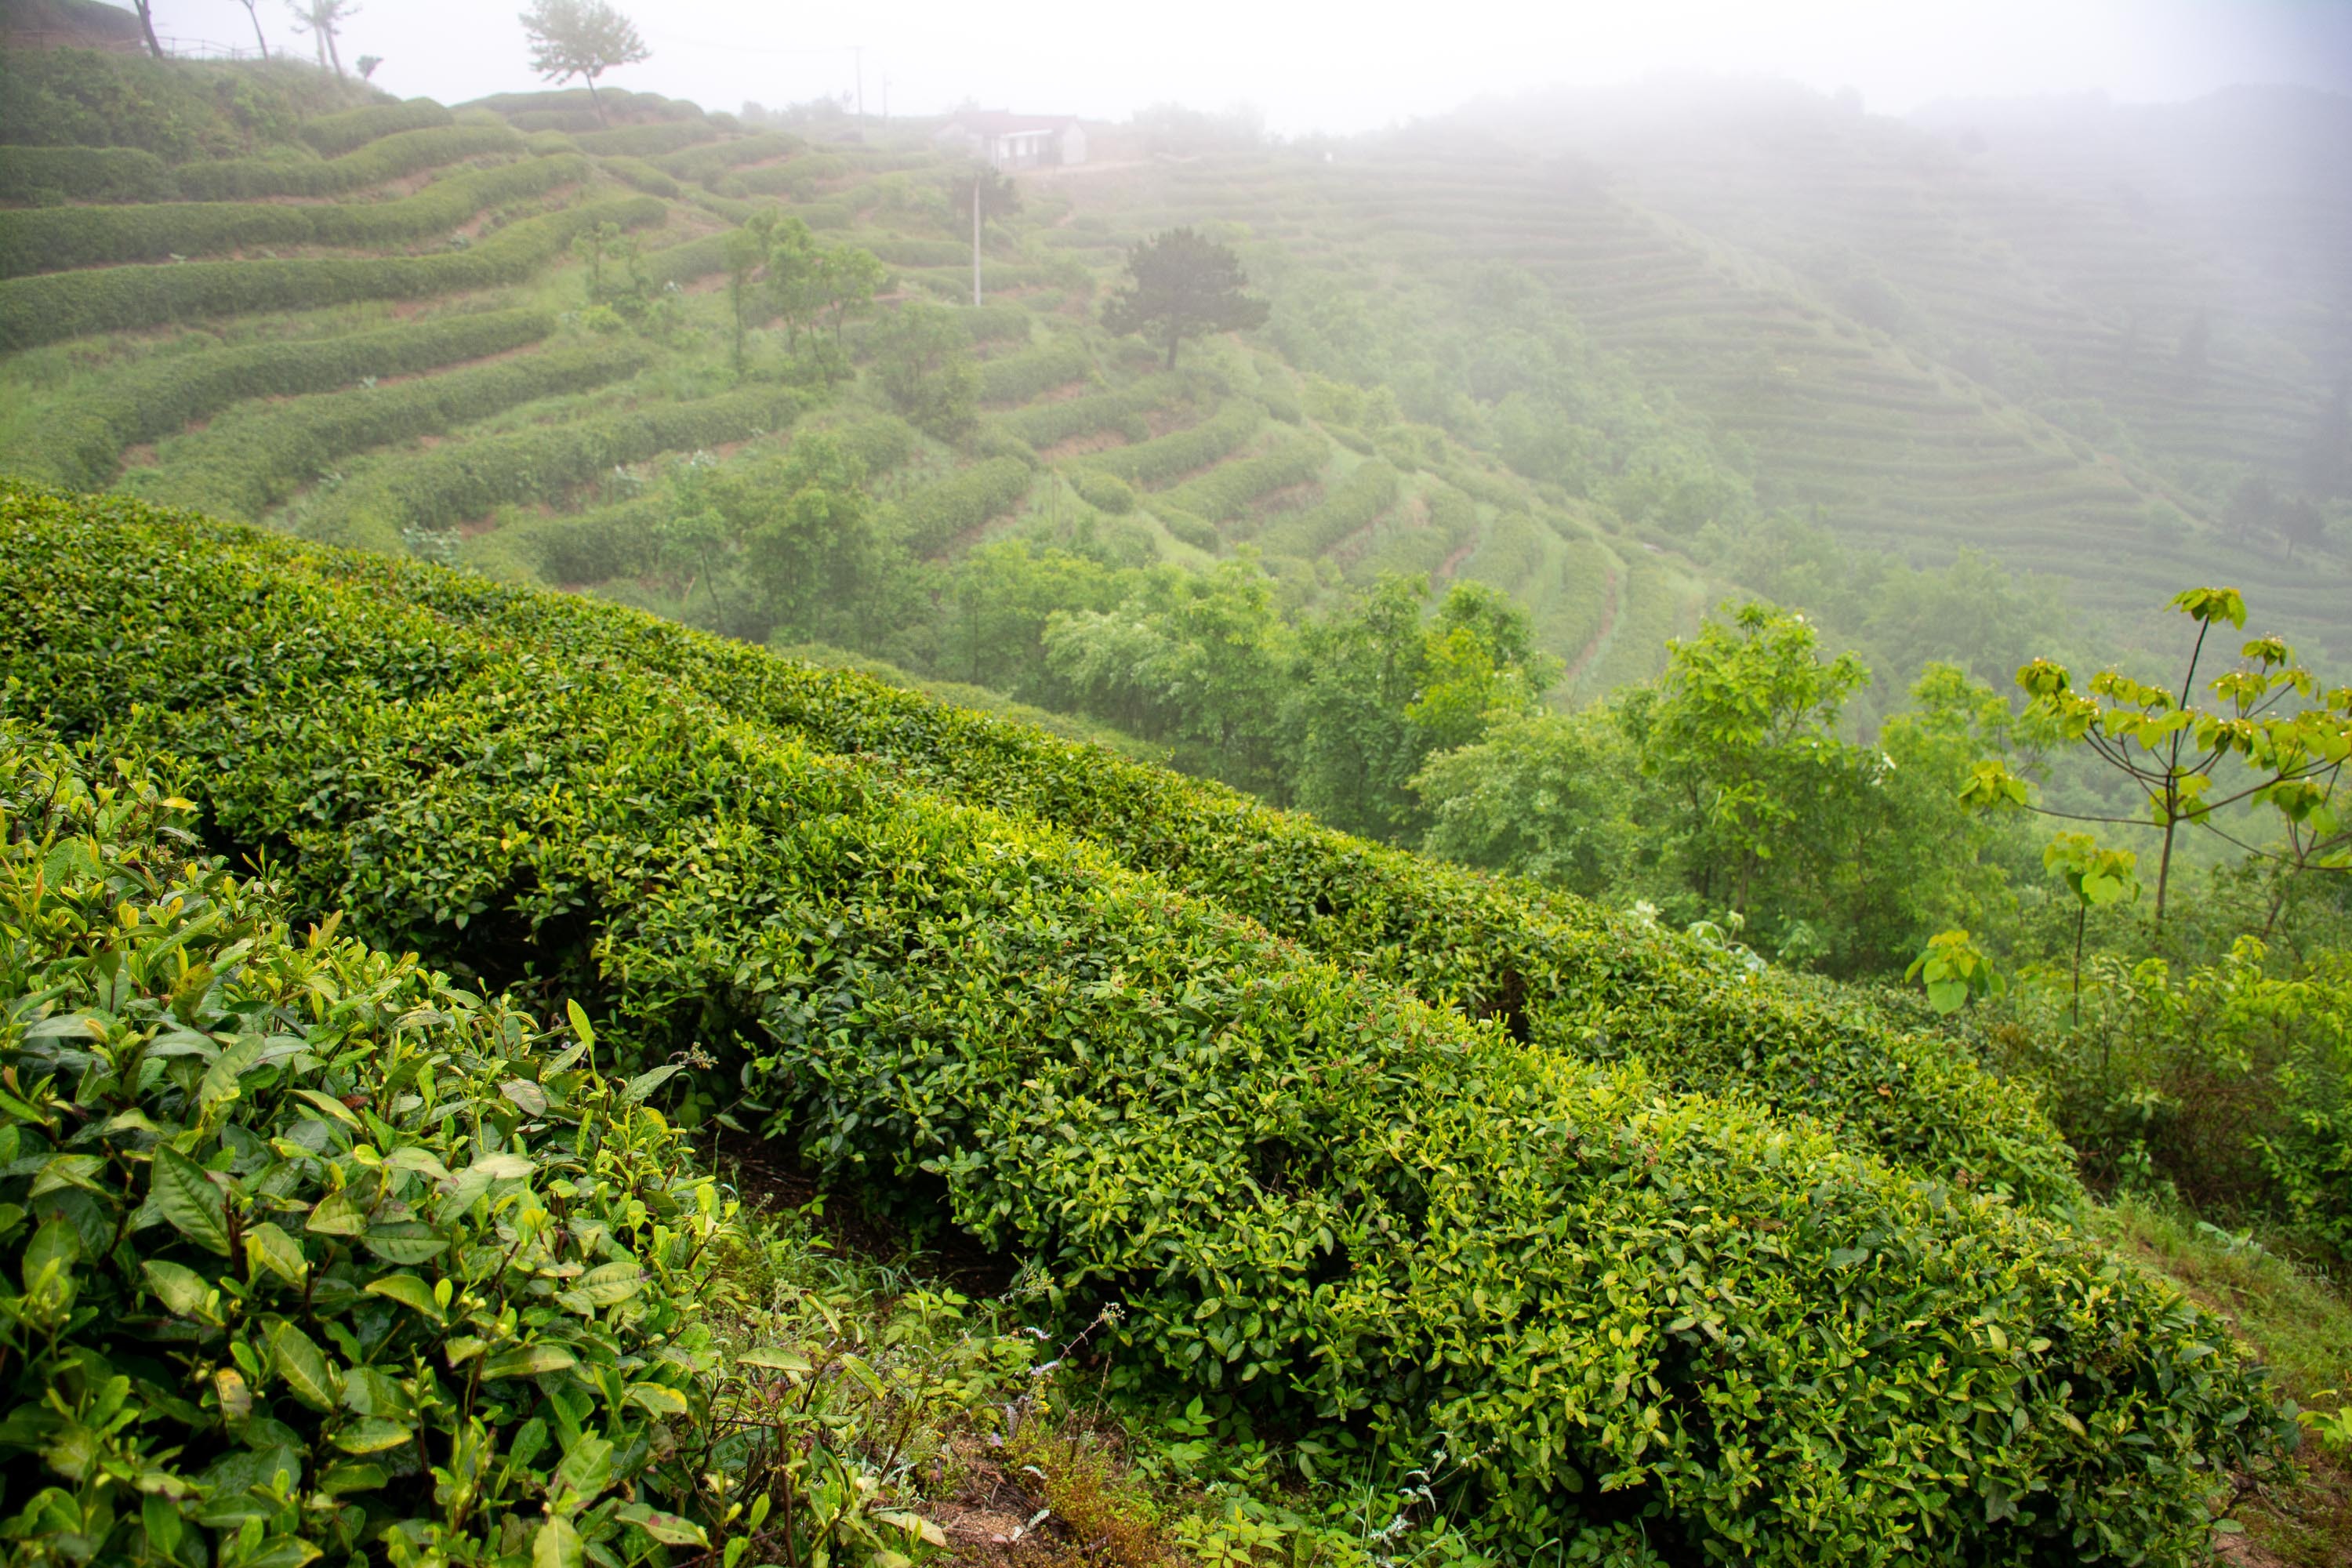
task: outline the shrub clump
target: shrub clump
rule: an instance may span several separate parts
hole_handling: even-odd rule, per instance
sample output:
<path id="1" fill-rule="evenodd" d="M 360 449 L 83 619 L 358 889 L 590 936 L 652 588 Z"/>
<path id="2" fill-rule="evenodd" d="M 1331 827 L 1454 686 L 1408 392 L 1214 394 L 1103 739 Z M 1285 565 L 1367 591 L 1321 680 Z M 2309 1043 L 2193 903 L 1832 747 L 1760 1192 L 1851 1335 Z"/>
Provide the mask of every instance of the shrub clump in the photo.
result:
<path id="1" fill-rule="evenodd" d="M 189 164 L 173 171 L 178 197 L 191 201 L 247 201 L 277 196 L 328 197 L 345 194 L 475 156 L 521 152 L 522 141 L 506 125 L 468 123 L 400 132 L 370 143 L 344 156 L 324 161 L 242 159 Z"/>
<path id="2" fill-rule="evenodd" d="M 1028 493 L 1035 479 L 1030 465 L 1013 456 L 991 458 L 948 479 L 912 492 L 894 507 L 899 536 L 913 552 L 927 555 L 941 552 L 957 537 L 1017 508 Z"/>
<path id="3" fill-rule="evenodd" d="M 420 98 L 400 102 L 372 104 L 342 113 L 312 119 L 299 127 L 299 138 L 325 158 L 341 157 L 367 144 L 396 133 L 449 126 L 454 119 L 448 110 L 434 100 Z"/>

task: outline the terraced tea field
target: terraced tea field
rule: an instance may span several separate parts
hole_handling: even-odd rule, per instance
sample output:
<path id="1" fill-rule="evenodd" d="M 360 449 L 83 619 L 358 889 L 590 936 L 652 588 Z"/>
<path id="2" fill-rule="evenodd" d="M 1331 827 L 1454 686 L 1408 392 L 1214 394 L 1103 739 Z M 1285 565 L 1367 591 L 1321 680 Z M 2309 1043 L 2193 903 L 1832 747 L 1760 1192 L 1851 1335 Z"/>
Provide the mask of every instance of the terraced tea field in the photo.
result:
<path id="1" fill-rule="evenodd" d="M 1439 279 L 1497 261 L 1540 283 L 1544 304 L 1565 313 L 1655 399 L 1751 459 L 1756 500 L 1816 516 L 1853 544 L 1932 563 L 1969 546 L 2013 567 L 2069 579 L 2084 605 L 2129 620 L 2191 580 L 2236 580 L 2295 636 L 2324 645 L 2352 633 L 2352 580 L 2340 560 L 2296 562 L 2273 545 L 2242 551 L 2222 524 L 2221 497 L 2242 472 L 2289 470 L 2323 400 L 2312 361 L 2264 334 L 2235 342 L 2189 378 L 2172 368 L 2173 342 L 2117 318 L 2180 323 L 2223 286 L 2213 267 L 2092 208 L 1926 153 L 1921 133 L 1824 124 L 1795 142 L 1705 132 L 1532 150 L 1533 132 L 1489 142 L 1436 131 L 1324 160 L 1237 157 L 1086 183 L 1092 205 L 1118 234 L 1168 222 L 1241 225 L 1265 247 L 1304 252 L 1370 276 Z M 2057 424 L 2002 363 L 2028 359 L 2105 413 L 2084 423 L 2101 441 Z M 1881 292 L 1832 287 L 1838 267 L 1863 267 Z M 1874 300 L 1889 313 L 1885 327 L 1862 319 Z"/>
<path id="2" fill-rule="evenodd" d="M 1170 559 L 1196 563 L 1247 546 L 1307 597 L 1391 570 L 1487 581 L 1523 598 L 1565 664 L 1614 679 L 1654 671 L 1664 635 L 1690 626 L 1717 588 L 1689 563 L 1657 570 L 1603 508 L 1565 511 L 1474 449 L 1433 429 L 1382 442 L 1301 411 L 1306 378 L 1278 353 L 1210 342 L 1172 377 L 1097 325 L 1101 297 L 1124 258 L 1118 239 L 1072 224 L 1078 184 L 1034 183 L 1026 213 L 991 226 L 978 310 L 948 164 L 920 142 L 819 146 L 647 95 L 612 95 L 621 124 L 600 130 L 578 95 L 533 93 L 448 110 L 423 102 L 378 108 L 310 134 L 332 157 L 164 164 L 105 150 L 10 151 L 16 183 L 46 202 L 0 213 L 0 468 L 49 483 L 128 490 L 329 542 L 460 561 L 491 573 L 658 603 L 659 474 L 699 452 L 732 464 L 785 449 L 799 430 L 848 435 L 904 539 L 924 554 L 951 555 L 1034 519 L 1121 513 Z M 867 248 L 890 268 L 879 304 L 929 298 L 957 305 L 982 375 L 983 433 L 952 447 L 908 427 L 867 385 L 793 386 L 730 372 L 724 235 L 771 209 L 801 217 L 826 245 Z M 591 249 L 600 268 L 630 268 L 655 319 L 630 326 L 589 307 Z"/>

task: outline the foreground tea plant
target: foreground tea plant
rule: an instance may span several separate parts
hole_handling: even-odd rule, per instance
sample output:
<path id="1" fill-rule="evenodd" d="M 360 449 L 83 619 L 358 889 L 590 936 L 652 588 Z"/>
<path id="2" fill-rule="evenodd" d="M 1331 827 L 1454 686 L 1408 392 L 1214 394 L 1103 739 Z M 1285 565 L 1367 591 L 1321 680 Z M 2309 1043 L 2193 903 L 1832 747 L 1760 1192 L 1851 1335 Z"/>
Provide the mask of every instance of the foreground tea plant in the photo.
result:
<path id="1" fill-rule="evenodd" d="M 938 1531 L 904 1507 L 914 1463 L 937 1457 L 940 1422 L 1024 1379 L 1028 1342 L 963 1324 L 929 1337 L 830 1309 L 785 1240 L 749 1220 L 646 1100 L 671 1068 L 622 1080 L 596 1071 L 586 1018 L 551 1037 L 516 1010 L 335 934 L 336 921 L 292 936 L 268 891 L 189 855 L 188 803 L 8 726 L 0 731 L 0 1240 L 10 1265 L 0 1300 L 0 1539 L 11 1562 L 295 1568 L 326 1552 L 398 1564 L 635 1563 L 711 1549 L 738 1559 L 900 1564 Z"/>

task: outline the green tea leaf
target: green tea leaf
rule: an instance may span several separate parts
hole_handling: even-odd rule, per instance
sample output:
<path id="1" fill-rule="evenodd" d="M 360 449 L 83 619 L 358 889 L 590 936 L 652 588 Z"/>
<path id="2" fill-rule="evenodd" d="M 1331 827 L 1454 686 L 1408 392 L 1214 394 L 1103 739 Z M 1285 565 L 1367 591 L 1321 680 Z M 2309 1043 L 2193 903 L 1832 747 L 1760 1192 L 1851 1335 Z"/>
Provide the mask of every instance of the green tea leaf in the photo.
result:
<path id="1" fill-rule="evenodd" d="M 243 1237 L 249 1269 L 265 1268 L 299 1289 L 304 1284 L 310 1268 L 299 1244 L 274 1223 L 264 1222 L 249 1228 Z"/>
<path id="2" fill-rule="evenodd" d="M 317 1344 L 294 1323 L 278 1319 L 270 1325 L 268 1338 L 275 1370 L 300 1402 L 319 1411 L 333 1410 L 341 1400 L 340 1380 L 335 1368 Z"/>
<path id="3" fill-rule="evenodd" d="M 363 1247 L 381 1260 L 397 1266 L 409 1266 L 427 1262 L 447 1249 L 449 1242 L 427 1225 L 415 1220 L 371 1226 L 362 1240 Z"/>
<path id="4" fill-rule="evenodd" d="M 179 1264 L 159 1259 L 142 1259 L 141 1267 L 150 1289 L 171 1314 L 183 1318 L 194 1317 L 205 1306 L 213 1288 L 199 1274 Z"/>
<path id="5" fill-rule="evenodd" d="M 191 1241 L 224 1258 L 230 1254 L 225 1199 L 220 1190 L 201 1169 L 168 1143 L 156 1148 L 152 1161 L 150 1201 L 163 1218 Z"/>
<path id="6" fill-rule="evenodd" d="M 575 1364 L 576 1358 L 572 1352 L 560 1345 L 542 1342 L 511 1348 L 486 1358 L 482 1364 L 481 1375 L 486 1380 L 527 1376 L 564 1370 Z"/>
<path id="7" fill-rule="evenodd" d="M 709 1547 L 709 1543 L 707 1532 L 699 1524 L 677 1515 L 660 1512 L 641 1502 L 625 1505 L 613 1517 L 637 1527 L 660 1544 Z"/>
<path id="8" fill-rule="evenodd" d="M 683 1394 L 665 1385 L 655 1384 L 636 1384 L 630 1386 L 627 1392 L 627 1399 L 656 1415 L 667 1416 L 686 1415 L 689 1404 Z"/>
<path id="9" fill-rule="evenodd" d="M 414 1435 L 410 1428 L 397 1422 L 383 1417 L 363 1417 L 336 1432 L 331 1439 L 335 1447 L 349 1454 L 364 1455 L 386 1451 L 408 1443 Z"/>
<path id="10" fill-rule="evenodd" d="M 446 1321 L 446 1316 L 436 1298 L 432 1288 L 416 1276 L 403 1272 L 383 1276 L 368 1282 L 364 1289 L 369 1293 L 379 1295 L 410 1308 L 436 1324 Z"/>
<path id="11" fill-rule="evenodd" d="M 323 1235 L 354 1237 L 362 1236 L 367 1228 L 367 1215 L 349 1188 L 331 1193 L 313 1208 L 306 1224 L 306 1230 Z"/>

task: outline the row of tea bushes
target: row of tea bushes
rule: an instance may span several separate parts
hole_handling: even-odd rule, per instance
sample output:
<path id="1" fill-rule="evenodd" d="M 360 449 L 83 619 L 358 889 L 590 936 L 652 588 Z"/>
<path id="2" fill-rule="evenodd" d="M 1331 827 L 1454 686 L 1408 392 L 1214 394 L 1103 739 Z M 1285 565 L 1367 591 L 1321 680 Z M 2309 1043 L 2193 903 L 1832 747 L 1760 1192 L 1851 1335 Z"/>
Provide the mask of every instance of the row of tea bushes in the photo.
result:
<path id="1" fill-rule="evenodd" d="M 342 195 L 478 155 L 521 153 L 524 145 L 513 131 L 504 125 L 458 124 L 393 134 L 344 156 L 316 163 L 268 159 L 232 160 L 184 165 L 173 172 L 176 196 L 188 201 L 244 201 L 279 197 L 326 198 Z"/>
<path id="2" fill-rule="evenodd" d="M 396 553 L 404 552 L 408 530 L 445 531 L 487 516 L 500 505 L 534 500 L 609 476 L 615 468 L 668 453 L 724 446 L 787 428 L 810 405 L 810 395 L 795 389 L 752 385 L 718 397 L 681 402 L 657 400 L 590 417 L 436 446 L 428 450 L 388 456 L 364 475 L 315 499 L 293 523 L 305 536 L 323 542 Z"/>
<path id="3" fill-rule="evenodd" d="M 373 104 L 338 114 L 317 117 L 302 123 L 298 132 L 301 139 L 324 158 L 340 158 L 379 140 L 398 133 L 451 125 L 452 113 L 439 103 L 423 98 L 398 102 Z"/>
<path id="4" fill-rule="evenodd" d="M 139 489 L 150 498 L 254 521 L 351 453 L 440 434 L 524 403 L 590 390 L 633 375 L 649 362 L 649 351 L 639 342 L 576 343 L 385 387 L 362 387 L 320 396 L 245 405 L 220 416 L 204 430 L 168 441 L 158 455 L 156 475 Z"/>
<path id="5" fill-rule="evenodd" d="M 17 349 L 79 336 L 221 316 L 314 309 L 360 300 L 434 297 L 518 282 L 566 249 L 576 237 L 607 223 L 628 228 L 659 226 L 667 211 L 655 197 L 638 196 L 585 204 L 519 222 L 465 249 L 416 258 L 324 258 L 107 268 L 0 280 L 0 349 Z"/>
<path id="6" fill-rule="evenodd" d="M 1055 403 L 1034 405 L 998 416 L 997 423 L 1008 432 L 1034 447 L 1047 447 L 1065 441 L 1114 432 L 1133 444 L 1150 438 L 1146 416 L 1205 395 L 1205 386 L 1181 375 L 1163 374 L 1148 377 L 1124 387 Z"/>
<path id="7" fill-rule="evenodd" d="M 0 467 L 20 476 L 80 489 L 100 489 L 113 481 L 125 448 L 169 436 L 240 399 L 328 392 L 369 379 L 409 375 L 525 347 L 549 337 L 557 324 L 550 312 L 524 310 L 452 315 L 320 339 L 293 339 L 163 354 L 124 367 L 60 400 L 0 454 Z"/>
<path id="8" fill-rule="evenodd" d="M 893 505 L 897 531 L 908 549 L 921 556 L 942 552 L 956 538 L 1018 508 L 1035 480 L 1032 466 L 1013 456 L 989 458 L 944 479 L 915 490 Z"/>
<path id="9" fill-rule="evenodd" d="M 1375 458 L 1360 464 L 1321 503 L 1298 513 L 1273 520 L 1259 536 L 1265 552 L 1314 561 L 1395 507 L 1401 494 L 1401 479 L 1395 468 L 1383 459 Z"/>
<path id="10" fill-rule="evenodd" d="M 1219 462 L 1253 437 L 1265 422 L 1265 409 L 1252 399 L 1227 399 L 1210 417 L 1190 427 L 1126 446 L 1087 455 L 1081 462 L 1144 489 L 1156 489 Z"/>
<path id="11" fill-rule="evenodd" d="M 144 262 L 274 247 L 327 246 L 352 248 L 384 248 L 448 233 L 488 208 L 539 195 L 588 177 L 587 161 L 575 155 L 520 162 L 452 174 L 407 197 L 387 202 L 339 205 L 276 205 L 244 202 L 58 207 L 0 213 L 0 279 L 92 265 Z"/>
<path id="12" fill-rule="evenodd" d="M 618 659 L 591 668 L 567 642 L 456 622 L 399 591 L 427 573 L 304 557 L 296 545 L 138 509 L 12 493 L 0 535 L 0 584 L 24 610 L 0 628 L 0 661 L 66 724 L 175 755 L 209 784 L 207 829 L 226 843 L 277 846 L 293 887 L 387 939 L 498 973 L 558 973 L 598 987 L 618 1050 L 649 1063 L 700 1043 L 769 1105 L 768 1131 L 919 1225 L 946 1219 L 991 1247 L 1037 1261 L 1076 1321 L 1115 1294 L 1126 1314 L 1104 1347 L 1115 1388 L 1220 1391 L 1303 1439 L 1418 1464 L 1442 1441 L 1458 1466 L 1461 1516 L 1497 1552 L 1650 1564 L 1729 1557 L 1790 1568 L 1845 1557 L 2022 1563 L 2065 1553 L 2187 1565 L 2210 1549 L 2205 1500 L 2232 1472 L 2274 1465 L 2292 1428 L 2218 1321 L 2054 1224 L 1853 1153 L 1836 1132 L 1789 1125 L 1736 1101 L 1664 1095 L 1637 1068 L 1599 1070 L 1339 965 L 1060 832 L 910 786 L 881 758 L 821 753 Z M 517 604 L 540 597 L 451 579 L 452 595 Z"/>
<path id="13" fill-rule="evenodd" d="M 776 725 L 827 751 L 885 759 L 909 779 L 1079 835 L 1192 895 L 1213 900 L 1307 947 L 1563 1055 L 1605 1064 L 1638 1058 L 1660 1081 L 1690 1090 L 1752 1099 L 1787 1118 L 1815 1117 L 1896 1164 L 2042 1207 L 2078 1198 L 2071 1154 L 2021 1088 L 1992 1077 L 1944 1039 L 1893 1029 L 1858 994 L 1762 978 L 1720 952 L 1588 903 L 1348 837 L 1216 784 L 1134 766 L 838 671 L 807 669 L 586 601 L 473 589 L 444 574 L 400 572 L 401 593 L 426 596 L 442 613 L 560 644 L 575 661 L 616 660 L 701 692 L 730 713 Z M 362 579 L 384 568 L 352 564 Z"/>
<path id="14" fill-rule="evenodd" d="M 1300 437 L 1282 439 L 1264 452 L 1249 458 L 1228 462 L 1160 493 L 1160 501 L 1213 523 L 1241 517 L 1253 503 L 1268 495 L 1316 480 L 1329 458 L 1329 448 L 1318 438 Z"/>
<path id="15" fill-rule="evenodd" d="M 73 146 L 10 146 L 0 159 L 0 202 L 48 205 L 65 201 L 111 202 L 153 202 L 172 200 L 179 192 L 169 165 L 153 153 L 139 148 Z"/>

